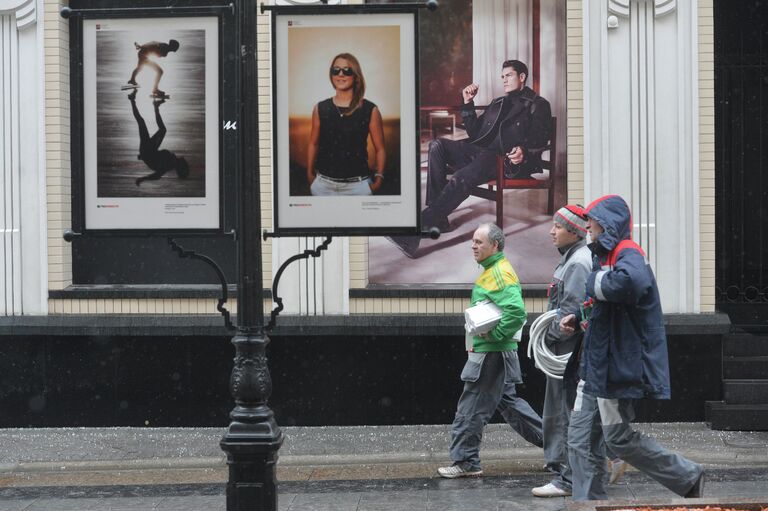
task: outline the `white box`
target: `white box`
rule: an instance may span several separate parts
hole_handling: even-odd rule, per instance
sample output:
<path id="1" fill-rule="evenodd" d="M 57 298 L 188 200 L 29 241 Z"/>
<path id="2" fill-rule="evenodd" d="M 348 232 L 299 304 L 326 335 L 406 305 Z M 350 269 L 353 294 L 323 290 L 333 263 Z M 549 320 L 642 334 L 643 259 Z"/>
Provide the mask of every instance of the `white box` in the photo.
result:
<path id="1" fill-rule="evenodd" d="M 502 310 L 492 302 L 486 300 L 466 309 L 465 312 L 465 328 L 468 334 L 473 336 L 488 332 L 496 326 L 502 317 Z"/>

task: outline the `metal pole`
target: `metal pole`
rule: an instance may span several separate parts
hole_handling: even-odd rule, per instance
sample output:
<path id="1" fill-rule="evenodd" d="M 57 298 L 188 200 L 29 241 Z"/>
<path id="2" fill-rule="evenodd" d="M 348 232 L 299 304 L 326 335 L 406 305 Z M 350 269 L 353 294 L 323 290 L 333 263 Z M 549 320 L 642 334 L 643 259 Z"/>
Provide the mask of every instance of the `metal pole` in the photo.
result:
<path id="1" fill-rule="evenodd" d="M 269 342 L 264 330 L 261 237 L 258 131 L 258 103 L 256 49 L 256 0 L 237 0 L 237 11 L 240 36 L 240 72 L 239 91 L 241 102 L 239 125 L 241 154 L 239 169 L 238 232 L 238 331 L 232 340 L 235 350 L 234 365 L 230 381 L 230 390 L 236 404 L 230 415 L 231 423 L 220 443 L 222 450 L 226 452 L 229 469 L 227 488 L 227 511 L 261 510 L 272 511 L 277 510 L 277 488 L 276 471 L 277 453 L 283 442 L 283 435 L 267 402 L 272 390 L 271 378 L 267 364 L 266 347 Z"/>

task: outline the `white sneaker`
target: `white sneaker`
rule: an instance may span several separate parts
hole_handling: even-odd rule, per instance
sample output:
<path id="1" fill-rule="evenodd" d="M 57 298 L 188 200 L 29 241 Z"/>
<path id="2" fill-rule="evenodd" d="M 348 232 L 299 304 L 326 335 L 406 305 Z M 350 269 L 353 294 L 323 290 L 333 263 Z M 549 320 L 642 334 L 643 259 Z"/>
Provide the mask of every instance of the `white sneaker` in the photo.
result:
<path id="1" fill-rule="evenodd" d="M 537 497 L 563 497 L 572 495 L 571 491 L 559 488 L 551 483 L 549 483 L 543 486 L 532 488 L 532 494 Z"/>
<path id="2" fill-rule="evenodd" d="M 438 474 L 442 477 L 451 479 L 455 478 L 466 477 L 474 477 L 481 476 L 483 473 L 482 469 L 466 469 L 461 466 L 461 464 L 456 464 L 446 467 L 441 467 L 437 469 Z"/>
<path id="3" fill-rule="evenodd" d="M 621 478 L 627 469 L 629 465 L 628 463 L 621 459 L 618 458 L 613 460 L 609 460 L 610 475 L 609 480 L 609 484 L 616 484 Z"/>

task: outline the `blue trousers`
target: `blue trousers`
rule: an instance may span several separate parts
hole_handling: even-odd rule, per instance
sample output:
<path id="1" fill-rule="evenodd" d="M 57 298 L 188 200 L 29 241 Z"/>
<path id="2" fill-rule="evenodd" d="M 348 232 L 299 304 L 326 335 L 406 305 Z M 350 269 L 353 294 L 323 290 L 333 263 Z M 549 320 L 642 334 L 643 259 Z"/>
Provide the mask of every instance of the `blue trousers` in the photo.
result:
<path id="1" fill-rule="evenodd" d="M 312 196 L 328 196 L 351 195 L 357 195 L 361 196 L 372 195 L 370 187 L 371 180 L 366 179 L 354 182 L 339 182 L 333 181 L 318 173 L 310 188 Z"/>
<path id="2" fill-rule="evenodd" d="M 589 500 L 602 500 L 607 498 L 603 484 L 605 473 L 605 445 L 617 456 L 677 494 L 684 496 L 698 480 L 703 471 L 702 467 L 678 454 L 668 451 L 651 438 L 632 429 L 630 423 L 634 418 L 632 400 L 599 398 L 583 393 L 583 381 L 578 385 L 576 398 L 570 420 L 568 432 L 568 445 L 569 459 L 572 470 L 572 495 L 574 501 Z"/>

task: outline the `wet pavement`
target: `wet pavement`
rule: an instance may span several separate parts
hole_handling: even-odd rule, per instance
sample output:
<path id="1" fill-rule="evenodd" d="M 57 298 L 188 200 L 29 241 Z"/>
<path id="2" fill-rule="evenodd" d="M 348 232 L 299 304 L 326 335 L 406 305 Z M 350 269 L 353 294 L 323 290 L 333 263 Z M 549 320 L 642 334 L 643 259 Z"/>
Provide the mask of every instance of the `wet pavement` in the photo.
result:
<path id="1" fill-rule="evenodd" d="M 505 425 L 497 424 L 487 427 L 482 452 L 485 474 L 482 478 L 447 480 L 436 477 L 435 468 L 448 462 L 449 425 L 304 428 L 285 428 L 286 440 L 280 454 L 278 469 L 279 510 L 337 510 L 341 511 L 486 509 L 491 510 L 566 510 L 569 498 L 540 499 L 532 496 L 529 490 L 550 480 L 543 468 L 543 451 L 524 442 Z M 224 510 L 227 472 L 224 457 L 217 444 L 225 430 L 214 428 L 66 428 L 58 429 L 0 429 L 0 511 L 41 510 Z M 768 497 L 768 432 L 735 432 L 713 431 L 701 423 L 641 424 L 636 426 L 662 443 L 707 467 L 706 496 L 716 497 Z M 618 484 L 607 487 L 612 499 L 676 498 L 674 494 L 636 471 L 629 471 Z"/>

